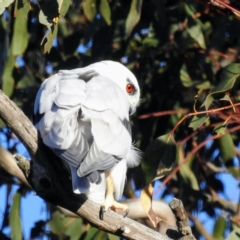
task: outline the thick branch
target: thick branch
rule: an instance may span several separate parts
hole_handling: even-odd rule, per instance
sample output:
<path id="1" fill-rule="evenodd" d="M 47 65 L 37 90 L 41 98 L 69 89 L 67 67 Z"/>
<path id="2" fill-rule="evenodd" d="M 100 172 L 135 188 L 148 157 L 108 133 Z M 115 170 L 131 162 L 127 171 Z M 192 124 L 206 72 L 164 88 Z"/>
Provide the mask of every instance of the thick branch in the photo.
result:
<path id="1" fill-rule="evenodd" d="M 186 214 L 185 210 L 181 201 L 175 198 L 169 204 L 172 210 L 175 214 L 177 219 L 177 223 L 179 230 L 180 233 L 182 233 L 183 237 L 179 238 L 182 240 L 196 240 L 194 236 L 192 234 L 191 228 L 189 224 L 188 218 Z"/>
<path id="2" fill-rule="evenodd" d="M 120 215 L 111 211 L 107 212 L 104 216 L 104 220 L 99 220 L 99 204 L 98 204 L 86 199 L 85 195 L 78 195 L 73 193 L 70 179 L 68 173 L 63 164 L 49 149 L 44 146 L 40 139 L 37 138 L 37 131 L 21 110 L 0 90 L 0 116 L 6 124 L 15 133 L 28 149 L 32 157 L 30 174 L 27 177 L 28 181 L 39 196 L 53 204 L 67 209 L 90 221 L 94 225 L 99 228 L 126 238 L 131 239 L 143 240 L 148 239 L 168 239 L 168 238 L 155 231 L 128 218 L 124 218 Z"/>

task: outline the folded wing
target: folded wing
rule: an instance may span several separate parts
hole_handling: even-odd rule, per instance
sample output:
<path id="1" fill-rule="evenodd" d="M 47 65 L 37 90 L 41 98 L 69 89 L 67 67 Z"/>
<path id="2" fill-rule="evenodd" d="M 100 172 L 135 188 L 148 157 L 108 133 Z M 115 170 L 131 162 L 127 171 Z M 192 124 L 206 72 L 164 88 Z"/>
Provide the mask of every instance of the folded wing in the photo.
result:
<path id="1" fill-rule="evenodd" d="M 131 147 L 131 131 L 128 112 L 129 110 L 129 104 L 122 89 L 109 79 L 96 73 L 88 69 L 87 73 L 82 72 L 77 74 L 71 71 L 63 71 L 47 79 L 42 85 L 37 95 L 34 110 L 36 120 L 35 125 L 40 133 L 44 143 L 52 149 L 60 157 L 65 160 L 73 167 L 78 169 L 78 175 L 81 177 L 88 176 L 91 182 L 98 182 L 102 180 L 98 171 L 104 171 L 111 168 L 120 160 L 125 156 Z"/>

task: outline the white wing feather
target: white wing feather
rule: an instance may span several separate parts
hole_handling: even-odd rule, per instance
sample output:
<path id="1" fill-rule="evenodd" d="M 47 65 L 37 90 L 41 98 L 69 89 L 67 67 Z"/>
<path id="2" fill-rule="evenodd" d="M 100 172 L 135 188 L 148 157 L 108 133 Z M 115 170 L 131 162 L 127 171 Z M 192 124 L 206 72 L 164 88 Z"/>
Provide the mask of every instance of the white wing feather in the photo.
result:
<path id="1" fill-rule="evenodd" d="M 114 176 L 115 195 L 118 199 L 122 193 L 125 181 L 127 166 L 135 166 L 140 162 L 140 157 L 135 148 L 131 146 L 131 130 L 129 120 L 129 113 L 130 105 L 123 90 L 114 82 L 103 74 L 106 73 L 106 62 L 100 62 L 84 68 L 67 71 L 61 71 L 48 79 L 42 84 L 35 101 L 34 112 L 36 119 L 35 125 L 40 133 L 44 143 L 51 148 L 59 156 L 68 162 L 72 173 L 73 190 L 76 192 L 83 192 L 87 194 L 89 198 L 97 202 L 103 202 L 105 194 L 105 175 L 102 171 L 111 169 L 111 172 Z M 114 76 L 113 70 L 109 70 L 107 76 Z M 119 66 L 125 70 L 123 66 L 118 63 L 115 63 Z M 92 183 L 90 179 L 98 183 Z"/>

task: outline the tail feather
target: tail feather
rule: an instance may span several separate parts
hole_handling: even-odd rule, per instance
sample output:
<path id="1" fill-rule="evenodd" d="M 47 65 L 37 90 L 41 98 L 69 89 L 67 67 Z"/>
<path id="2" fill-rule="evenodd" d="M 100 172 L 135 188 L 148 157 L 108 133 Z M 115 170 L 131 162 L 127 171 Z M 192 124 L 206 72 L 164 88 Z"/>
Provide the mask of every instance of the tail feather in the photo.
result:
<path id="1" fill-rule="evenodd" d="M 72 185 L 74 193 L 80 194 L 81 193 L 87 193 L 89 191 L 90 185 L 90 184 L 86 176 L 82 177 L 79 177 L 77 174 L 77 168 L 74 167 L 69 164 L 71 171 L 72 181 Z"/>
<path id="2" fill-rule="evenodd" d="M 111 174 L 114 186 L 114 196 L 117 201 L 122 195 L 124 188 L 124 187 L 126 180 L 126 174 L 127 168 L 126 159 L 122 159 L 110 170 L 110 174 Z"/>
<path id="3" fill-rule="evenodd" d="M 126 156 L 127 167 L 130 168 L 132 168 L 138 166 L 140 164 L 142 157 L 143 154 L 141 150 L 137 148 L 133 145 L 132 145 Z"/>
<path id="4" fill-rule="evenodd" d="M 69 164 L 69 166 L 71 170 L 72 181 L 72 185 L 74 193 L 79 194 L 86 194 L 89 199 L 93 201 L 101 204 L 104 202 L 105 196 L 106 185 L 105 178 L 105 173 L 100 173 L 101 182 L 99 183 L 91 183 L 88 178 L 87 176 L 81 177 L 80 178 L 77 174 L 77 168 L 74 167 Z"/>

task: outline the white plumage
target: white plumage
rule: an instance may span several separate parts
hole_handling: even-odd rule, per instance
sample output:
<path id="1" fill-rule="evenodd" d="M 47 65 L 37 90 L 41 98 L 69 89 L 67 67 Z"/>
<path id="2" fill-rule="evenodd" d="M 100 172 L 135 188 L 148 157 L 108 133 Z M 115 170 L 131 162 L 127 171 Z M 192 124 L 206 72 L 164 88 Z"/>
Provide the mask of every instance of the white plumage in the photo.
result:
<path id="1" fill-rule="evenodd" d="M 131 129 L 129 119 L 129 113 L 134 113 L 139 101 L 140 93 L 138 83 L 134 75 L 125 67 L 119 63 L 111 61 L 103 61 L 88 66 L 84 68 L 60 71 L 43 82 L 37 94 L 34 109 L 34 123 L 42 138 L 44 143 L 54 151 L 54 153 L 67 162 L 71 170 L 73 189 L 75 193 L 85 193 L 92 200 L 96 202 L 103 203 L 105 198 L 106 186 L 106 171 L 110 174 L 113 182 L 115 199 L 118 199 L 122 194 L 126 177 L 126 173 L 127 167 L 136 167 L 140 162 L 140 152 L 132 144 Z"/>

